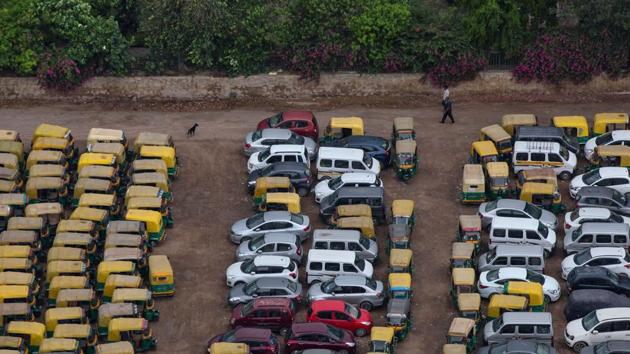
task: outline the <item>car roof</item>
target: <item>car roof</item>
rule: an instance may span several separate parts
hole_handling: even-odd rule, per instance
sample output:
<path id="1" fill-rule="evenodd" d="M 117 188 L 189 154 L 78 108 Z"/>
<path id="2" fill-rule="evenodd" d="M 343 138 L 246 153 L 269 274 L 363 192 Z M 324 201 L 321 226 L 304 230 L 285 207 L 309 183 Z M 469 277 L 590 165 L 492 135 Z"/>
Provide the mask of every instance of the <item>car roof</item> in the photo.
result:
<path id="1" fill-rule="evenodd" d="M 523 324 L 539 323 L 541 324 L 545 321 L 551 323 L 552 317 L 550 312 L 506 312 L 502 314 L 504 324 L 516 324 L 525 323 Z"/>
<path id="2" fill-rule="evenodd" d="M 603 267 L 595 266 L 580 266 L 573 269 L 570 273 L 574 274 L 573 277 L 590 277 L 595 276 L 608 277 L 609 270 Z"/>
<path id="3" fill-rule="evenodd" d="M 590 233 L 607 232 L 619 234 L 627 234 L 630 230 L 630 225 L 623 223 L 617 223 L 595 222 L 582 223 L 581 228 L 583 233 Z"/>
<path id="4" fill-rule="evenodd" d="M 288 298 L 280 297 L 263 297 L 255 299 L 254 298 L 253 303 L 255 308 L 266 307 L 284 307 L 289 306 L 292 300 Z"/>
<path id="5" fill-rule="evenodd" d="M 311 249 L 308 253 L 308 257 L 309 263 L 312 259 L 313 261 L 332 262 L 338 262 L 343 260 L 351 262 L 354 262 L 356 258 L 356 254 L 354 251 L 336 250 L 329 250 Z"/>
<path id="6" fill-rule="evenodd" d="M 259 278 L 256 280 L 256 285 L 260 288 L 286 288 L 288 285 L 290 281 L 288 279 L 280 277 L 262 277 L 264 278 Z"/>
<path id="7" fill-rule="evenodd" d="M 352 135 L 341 139 L 343 141 L 347 142 L 358 143 L 375 144 L 380 146 L 383 142 L 388 140 L 378 136 L 360 135 Z"/>
<path id="8" fill-rule="evenodd" d="M 525 245 L 503 244 L 498 244 L 495 249 L 495 253 L 498 255 L 503 255 L 507 254 L 514 255 L 543 255 L 544 251 L 543 247 L 539 245 L 523 244 Z"/>
<path id="9" fill-rule="evenodd" d="M 291 262 L 290 258 L 284 256 L 266 255 L 259 255 L 254 258 L 253 261 L 256 266 L 276 266 L 285 267 L 285 268 L 289 266 Z"/>
<path id="10" fill-rule="evenodd" d="M 508 353 L 518 352 L 519 353 L 522 351 L 529 351 L 535 354 L 538 344 L 540 344 L 534 341 L 520 340 L 512 340 L 508 342 L 507 341 L 507 345 Z"/>
<path id="11" fill-rule="evenodd" d="M 578 215 L 578 216 L 582 217 L 586 217 L 603 218 L 603 219 L 608 218 L 612 214 L 610 210 L 605 208 L 591 207 L 583 207 L 585 208 L 581 208 L 577 209 Z"/>
<path id="12" fill-rule="evenodd" d="M 630 130 L 615 130 L 613 131 L 612 132 L 612 136 L 613 140 L 625 140 L 630 139 Z"/>
<path id="13" fill-rule="evenodd" d="M 308 111 L 284 111 L 283 113 L 282 111 L 282 116 L 283 120 L 313 120 L 314 116 L 312 112 Z"/>
<path id="14" fill-rule="evenodd" d="M 522 138 L 539 137 L 551 137 L 562 136 L 564 135 L 562 129 L 557 127 L 551 126 L 519 126 L 516 131 L 516 139 Z"/>
<path id="15" fill-rule="evenodd" d="M 630 341 L 615 340 L 613 341 L 608 341 L 607 344 L 608 348 L 612 351 L 621 351 L 623 350 L 627 352 L 630 352 Z"/>
<path id="16" fill-rule="evenodd" d="M 583 197 L 588 196 L 601 196 L 605 197 L 612 198 L 613 194 L 614 194 L 614 190 L 610 188 L 601 186 L 586 186 L 581 188 L 578 192 L 578 195 Z"/>
<path id="17" fill-rule="evenodd" d="M 300 153 L 304 152 L 306 148 L 305 145 L 289 144 L 275 144 L 277 145 L 272 145 L 270 148 L 270 153 L 273 154 L 287 152 L 295 152 Z"/>
<path id="18" fill-rule="evenodd" d="M 298 236 L 296 234 L 287 232 L 279 232 L 275 233 L 268 233 L 264 235 L 264 239 L 265 243 L 269 243 L 284 242 L 293 243 L 297 240 Z"/>
<path id="19" fill-rule="evenodd" d="M 277 162 L 270 165 L 272 166 L 272 170 L 277 171 L 297 171 L 301 172 L 305 170 L 308 170 L 308 166 L 304 163 L 298 162 Z"/>
<path id="20" fill-rule="evenodd" d="M 596 310 L 597 317 L 600 321 L 604 320 L 615 319 L 630 319 L 630 307 L 615 307 L 613 308 L 609 308 Z"/>
<path id="21" fill-rule="evenodd" d="M 499 279 L 511 278 L 510 279 L 518 278 L 519 279 L 525 280 L 527 275 L 527 270 L 526 268 L 514 267 L 501 267 L 503 268 L 499 268 L 499 273 L 498 271 Z"/>
<path id="22" fill-rule="evenodd" d="M 288 139 L 292 134 L 292 133 L 289 129 L 275 128 L 267 128 L 262 130 L 262 138 L 271 138 L 284 139 Z"/>
<path id="23" fill-rule="evenodd" d="M 327 325 L 321 322 L 308 322 L 306 323 L 294 323 L 291 328 L 291 332 L 295 335 L 317 332 L 318 333 L 327 333 Z"/>
<path id="24" fill-rule="evenodd" d="M 367 278 L 363 276 L 359 275 L 342 275 L 335 277 L 335 284 L 340 285 L 358 285 L 356 284 L 362 285 L 366 284 L 367 280 Z"/>
<path id="25" fill-rule="evenodd" d="M 349 182 L 366 183 L 373 183 L 376 181 L 377 177 L 374 173 L 364 172 L 348 172 L 350 173 L 345 173 L 341 175 L 341 180 L 347 183 Z"/>
<path id="26" fill-rule="evenodd" d="M 379 197 L 384 195 L 384 187 L 363 187 L 345 186 L 339 188 L 336 193 L 338 197 L 371 197 L 376 196 L 374 197 Z"/>
<path id="27" fill-rule="evenodd" d="M 320 301 L 315 301 L 311 304 L 311 308 L 315 311 L 327 310 L 332 311 L 345 311 L 345 308 L 346 304 L 344 301 L 340 300 L 318 300 Z"/>
<path id="28" fill-rule="evenodd" d="M 265 221 L 284 220 L 290 220 L 291 213 L 287 211 L 267 211 L 269 212 L 264 212 L 264 219 Z"/>
<path id="29" fill-rule="evenodd" d="M 514 151 L 517 152 L 556 152 L 556 153 L 560 151 L 560 144 L 556 142 L 551 142 L 529 141 L 516 141 L 514 144 Z"/>
<path id="30" fill-rule="evenodd" d="M 590 248 L 590 253 L 592 257 L 612 256 L 619 257 L 624 257 L 626 252 L 624 248 L 620 247 L 594 247 Z"/>
<path id="31" fill-rule="evenodd" d="M 497 208 L 515 209 L 520 210 L 524 209 L 526 202 L 522 200 L 512 199 L 499 199 L 497 202 Z"/>
<path id="32" fill-rule="evenodd" d="M 344 240 L 350 239 L 354 239 L 359 240 L 361 237 L 360 231 L 356 230 L 344 229 L 317 229 L 313 231 L 313 239 L 329 240 L 333 241 L 341 239 Z"/>
<path id="33" fill-rule="evenodd" d="M 236 329 L 235 334 L 236 340 L 240 340 L 246 338 L 252 339 L 253 338 L 262 339 L 266 342 L 270 338 L 271 334 L 271 330 L 263 328 L 253 327 L 241 327 Z"/>
<path id="34" fill-rule="evenodd" d="M 333 159 L 340 158 L 356 160 L 361 160 L 364 155 L 364 151 L 360 149 L 352 148 L 330 147 L 320 147 L 318 151 L 318 159 Z"/>
<path id="35" fill-rule="evenodd" d="M 538 227 L 539 221 L 535 219 L 524 218 L 510 217 L 505 217 L 495 216 L 492 221 L 492 228 L 505 228 L 509 229 L 514 228 L 517 224 L 519 229 L 532 229 L 536 230 Z"/>
<path id="36" fill-rule="evenodd" d="M 598 169 L 599 173 L 602 178 L 613 177 L 619 177 L 621 176 L 626 177 L 629 175 L 628 170 L 626 167 L 602 167 Z"/>

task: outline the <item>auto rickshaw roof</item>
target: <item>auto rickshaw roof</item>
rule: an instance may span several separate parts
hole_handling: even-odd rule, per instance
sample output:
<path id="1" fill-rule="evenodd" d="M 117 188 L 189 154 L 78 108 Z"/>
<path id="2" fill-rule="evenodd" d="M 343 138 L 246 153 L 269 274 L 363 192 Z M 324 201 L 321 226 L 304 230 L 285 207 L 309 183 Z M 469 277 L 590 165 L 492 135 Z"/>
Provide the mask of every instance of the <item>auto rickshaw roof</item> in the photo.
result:
<path id="1" fill-rule="evenodd" d="M 18 164 L 18 158 L 16 155 L 9 153 L 0 153 L 0 164 L 10 166 L 17 166 Z"/>
<path id="2" fill-rule="evenodd" d="M 463 182 L 466 184 L 480 185 L 485 183 L 482 166 L 478 164 L 465 164 L 463 172 Z"/>
<path id="3" fill-rule="evenodd" d="M 465 345 L 461 344 L 444 344 L 442 354 L 467 354 L 467 349 Z"/>
<path id="4" fill-rule="evenodd" d="M 117 261 L 119 260 L 112 261 L 108 260 L 106 261 L 102 261 L 98 264 L 97 271 L 99 279 L 102 273 L 107 273 L 107 275 L 110 273 L 117 273 L 131 271 L 135 270 L 135 264 L 130 261 Z M 106 279 L 103 279 L 103 283 L 104 283 Z"/>
<path id="5" fill-rule="evenodd" d="M 389 265 L 393 267 L 405 267 L 410 266 L 413 255 L 413 251 L 410 249 L 402 249 L 394 248 L 390 250 Z"/>
<path id="6" fill-rule="evenodd" d="M 513 309 L 521 309 L 527 306 L 528 299 L 526 297 L 514 295 L 495 294 L 490 298 L 489 307 L 497 307 Z"/>
<path id="7" fill-rule="evenodd" d="M 84 310 L 80 307 L 74 306 L 76 307 L 52 307 L 47 309 L 45 313 L 45 322 L 62 318 L 81 318 L 85 316 Z M 65 290 L 72 290 L 70 289 L 62 289 Z"/>
<path id="8" fill-rule="evenodd" d="M 472 145 L 473 149 L 481 156 L 485 156 L 498 155 L 498 152 L 493 142 L 491 141 L 476 141 L 472 143 Z"/>
<path id="9" fill-rule="evenodd" d="M 48 260 L 84 260 L 86 257 L 86 251 L 82 249 L 74 247 L 61 247 L 52 245 L 54 246 L 49 249 L 47 257 Z M 56 239 L 60 236 L 56 234 L 55 239 Z"/>
<path id="10" fill-rule="evenodd" d="M 94 153 L 111 154 L 117 156 L 124 154 L 126 148 L 120 143 L 94 143 L 89 145 L 88 146 L 88 152 Z"/>
<path id="11" fill-rule="evenodd" d="M 394 298 L 388 300 L 387 309 L 387 316 L 393 315 L 398 316 L 405 316 L 409 315 L 410 309 L 410 298 Z"/>
<path id="12" fill-rule="evenodd" d="M 133 197 L 142 196 L 156 196 L 161 197 L 163 192 L 159 187 L 151 186 L 132 185 L 127 188 L 125 195 L 126 199 Z"/>
<path id="13" fill-rule="evenodd" d="M 407 273 L 390 273 L 388 276 L 390 290 L 409 290 L 411 287 L 411 280 L 412 282 L 411 274 Z"/>
<path id="14" fill-rule="evenodd" d="M 45 331 L 45 325 L 41 323 L 37 322 L 29 321 L 10 321 L 6 329 L 7 334 L 18 334 L 35 335 L 39 336 L 43 338 Z"/>
<path id="15" fill-rule="evenodd" d="M 51 289 L 55 288 L 60 289 L 78 289 L 85 288 L 89 285 L 88 282 L 88 278 L 85 276 L 75 276 L 63 275 L 59 275 L 54 277 L 51 281 L 49 288 Z"/>
<path id="16" fill-rule="evenodd" d="M 250 352 L 248 344 L 240 343 L 216 342 L 218 343 L 213 343 L 208 351 L 211 354 L 249 354 Z"/>
<path id="17" fill-rule="evenodd" d="M 452 253 L 451 258 L 459 260 L 462 259 L 471 259 L 474 251 L 475 245 L 469 242 L 454 242 L 452 245 Z"/>
<path id="18" fill-rule="evenodd" d="M 26 188 L 27 192 L 29 191 L 45 189 L 58 189 L 63 187 L 64 181 L 62 178 L 56 177 L 32 177 L 27 179 Z"/>
<path id="19" fill-rule="evenodd" d="M 162 206 L 163 199 L 159 197 L 132 197 L 127 202 L 127 208 L 132 209 L 155 208 L 161 208 Z M 269 199 L 268 202 L 272 202 Z M 278 202 L 277 200 L 273 202 Z"/>
<path id="20" fill-rule="evenodd" d="M 5 269 L 23 269 L 30 268 L 33 264 L 32 265 L 32 260 L 28 258 L 0 258 L 0 268 Z"/>
<path id="21" fill-rule="evenodd" d="M 511 136 L 498 124 L 495 124 L 481 128 L 481 132 L 487 136 L 495 142 L 497 142 L 507 140 L 511 140 Z"/>
<path id="22" fill-rule="evenodd" d="M 88 133 L 87 142 L 96 141 L 124 141 L 124 131 L 116 129 L 100 128 L 91 128 Z"/>
<path id="23" fill-rule="evenodd" d="M 456 336 L 467 337 L 470 332 L 471 332 L 475 325 L 475 321 L 471 319 L 459 317 L 455 317 L 452 321 L 448 331 L 448 336 Z"/>
<path id="24" fill-rule="evenodd" d="M 452 277 L 454 285 L 471 285 L 475 283 L 475 270 L 472 268 L 454 268 L 452 271 Z"/>
<path id="25" fill-rule="evenodd" d="M 89 206 L 93 205 L 100 206 L 113 206 L 115 203 L 115 193 L 110 194 L 96 193 L 85 193 L 80 196 L 79 202 L 79 206 Z"/>
<path id="26" fill-rule="evenodd" d="M 0 139 L 0 152 L 5 153 L 9 153 L 13 154 L 17 156 L 21 159 L 23 157 L 24 153 L 24 145 L 22 142 L 5 140 Z"/>
<path id="27" fill-rule="evenodd" d="M 117 288 L 123 287 L 124 288 L 139 288 L 142 284 L 142 277 L 134 275 L 118 274 L 110 274 L 107 278 L 105 283 L 107 288 L 108 285 L 113 285 Z"/>
<path id="28" fill-rule="evenodd" d="M 135 234 L 129 234 L 115 233 L 113 234 L 108 234 L 105 242 L 106 248 L 109 246 L 114 246 L 118 247 L 120 246 L 139 247 L 143 241 L 142 236 Z"/>
<path id="29" fill-rule="evenodd" d="M 13 181 L 18 177 L 19 171 L 17 168 L 14 168 L 0 167 L 0 180 L 4 180 Z"/>
<path id="30" fill-rule="evenodd" d="M 100 306 L 98 310 L 98 317 L 100 322 L 103 319 L 110 319 L 115 317 L 124 316 L 137 316 L 139 312 L 136 304 L 128 303 L 105 303 Z"/>
<path id="31" fill-rule="evenodd" d="M 6 217 L 12 214 L 12 210 L 11 206 L 7 205 L 0 204 L 0 217 Z"/>
<path id="32" fill-rule="evenodd" d="M 65 261 L 61 260 L 59 261 L 54 261 L 48 262 L 47 268 L 49 273 L 56 273 L 77 272 L 85 272 L 86 268 L 87 268 L 85 262 L 81 261 Z"/>
<path id="33" fill-rule="evenodd" d="M 264 190 L 274 188 L 289 188 L 291 184 L 289 177 L 259 177 L 256 181 L 256 189 L 262 189 Z M 161 161 L 160 159 L 156 161 Z"/>
<path id="34" fill-rule="evenodd" d="M 113 154 L 105 153 L 95 153 L 87 152 L 80 155 L 78 164 L 80 169 L 87 165 L 103 165 L 110 166 L 115 163 L 115 157 Z"/>
<path id="35" fill-rule="evenodd" d="M 154 222 L 152 223 L 160 224 L 161 222 L 162 216 L 160 212 L 149 210 L 133 209 L 129 209 L 125 215 L 125 219 L 137 221 Z"/>
<path id="36" fill-rule="evenodd" d="M 144 255 L 143 251 L 136 247 L 116 247 L 112 248 L 109 248 L 104 251 L 103 261 L 119 261 L 136 260 L 140 260 Z"/>
<path id="37" fill-rule="evenodd" d="M 118 318 L 115 318 L 110 321 L 109 326 L 109 331 L 120 331 L 141 330 L 145 329 L 148 325 L 147 320 L 142 318 L 135 318 L 122 317 Z"/>
<path id="38" fill-rule="evenodd" d="M 479 311 L 481 302 L 481 298 L 479 293 L 459 293 L 457 299 L 458 306 L 460 311 Z"/>
<path id="39" fill-rule="evenodd" d="M 561 128 L 568 127 L 588 127 L 588 123 L 585 116 L 554 116 L 552 119 L 554 126 Z"/>
<path id="40" fill-rule="evenodd" d="M 415 154 L 416 152 L 416 148 L 417 146 L 416 141 L 412 140 L 397 140 L 395 145 L 395 149 L 397 154 Z"/>
<path id="41" fill-rule="evenodd" d="M 0 245 L 0 257 L 7 258 L 20 258 L 24 257 L 26 258 L 30 258 L 32 249 L 29 245 Z"/>
<path id="42" fill-rule="evenodd" d="M 88 220 L 98 222 L 103 221 L 107 215 L 107 211 L 101 209 L 86 207 L 77 207 L 70 216 L 70 219 L 75 219 Z"/>
<path id="43" fill-rule="evenodd" d="M 135 352 L 133 346 L 131 342 L 125 341 L 120 341 L 118 342 L 99 344 L 95 347 L 96 349 L 96 354 L 134 354 Z"/>
<path id="44" fill-rule="evenodd" d="M 154 172 L 145 172 L 141 173 L 134 173 L 132 176 L 132 183 L 145 184 L 152 183 L 159 184 L 168 185 L 168 179 L 162 173 Z"/>
<path id="45" fill-rule="evenodd" d="M 133 171 L 144 171 L 148 170 L 155 171 L 167 172 L 167 168 L 166 164 L 163 160 L 159 159 L 138 159 L 133 161 L 132 165 Z M 289 178 L 287 177 L 260 177 L 263 178 Z"/>
<path id="46" fill-rule="evenodd" d="M 115 171 L 114 167 L 110 166 L 100 165 L 87 165 L 82 168 L 78 175 L 80 180 L 89 179 L 90 177 L 97 178 L 111 178 L 115 175 Z"/>
<path id="47" fill-rule="evenodd" d="M 42 137 L 37 137 L 33 140 L 32 145 L 32 151 L 36 150 L 57 149 L 62 150 L 66 148 L 69 144 L 68 140 L 64 138 L 53 137 L 49 137 L 41 136 Z"/>
<path id="48" fill-rule="evenodd" d="M 58 338 L 87 338 L 91 335 L 92 331 L 92 327 L 88 324 L 58 324 L 55 328 L 54 332 L 53 337 Z"/>
<path id="49" fill-rule="evenodd" d="M 112 185 L 110 180 L 106 180 L 94 178 L 79 178 L 75 185 L 75 191 L 77 190 L 86 191 L 84 190 L 99 191 L 105 191 L 105 192 L 110 190 Z"/>
<path id="50" fill-rule="evenodd" d="M 69 232 L 90 232 L 94 229 L 95 225 L 93 221 L 87 220 L 71 220 L 65 219 L 60 221 L 57 227 L 56 232 L 58 233 L 66 231 Z"/>
<path id="51" fill-rule="evenodd" d="M 0 140 L 15 141 L 16 141 L 19 135 L 20 134 L 16 131 L 12 130 L 6 130 L 2 129 L 1 131 L 0 129 Z"/>
<path id="52" fill-rule="evenodd" d="M 511 125 L 537 125 L 537 120 L 535 114 L 507 114 L 502 116 L 502 126 Z"/>
<path id="53" fill-rule="evenodd" d="M 267 193 L 265 197 L 267 203 L 279 203 L 296 204 L 300 205 L 300 197 L 297 193 L 283 192 L 274 192 L 270 193 Z"/>
<path id="54" fill-rule="evenodd" d="M 412 117 L 396 117 L 393 122 L 395 130 L 414 130 L 414 121 Z"/>
<path id="55" fill-rule="evenodd" d="M 33 136 L 36 137 L 43 136 L 63 138 L 67 138 L 71 132 L 68 128 L 62 126 L 49 124 L 45 123 L 41 123 L 35 130 Z"/>
<path id="56" fill-rule="evenodd" d="M 535 179 L 552 179 L 557 180 L 557 176 L 552 168 L 536 168 L 534 169 L 526 170 L 519 172 L 524 175 L 525 181 Z"/>
<path id="57" fill-rule="evenodd" d="M 7 271 L 3 271 L 5 272 L 0 272 L 0 284 L 5 285 L 31 285 L 36 277 L 31 273 Z"/>
<path id="58" fill-rule="evenodd" d="M 32 165 L 29 169 L 29 179 L 35 177 L 61 177 L 65 175 L 66 171 L 64 166 L 56 164 L 38 164 Z"/>
<path id="59" fill-rule="evenodd" d="M 172 267 L 168 258 L 166 255 L 151 255 L 148 260 L 149 264 L 149 267 L 151 274 L 168 274 L 172 275 L 173 271 Z"/>
<path id="60" fill-rule="evenodd" d="M 143 145 L 140 149 L 140 157 L 152 157 L 167 158 L 171 159 L 175 158 L 175 147 L 167 146 Z"/>
<path id="61" fill-rule="evenodd" d="M 410 236 L 411 229 L 409 225 L 405 224 L 392 224 L 388 225 L 388 236 L 390 240 L 399 240 L 408 239 Z"/>
<path id="62" fill-rule="evenodd" d="M 134 142 L 134 147 L 138 148 L 137 147 L 145 145 L 162 146 L 169 146 L 172 142 L 172 137 L 168 134 L 157 133 L 147 132 L 140 132 L 137 136 Z"/>
<path id="63" fill-rule="evenodd" d="M 522 186 L 521 194 L 525 193 L 526 194 L 541 194 L 552 195 L 556 192 L 556 187 L 552 184 L 548 183 L 526 182 Z"/>
<path id="64" fill-rule="evenodd" d="M 55 353 L 62 352 L 73 353 L 78 349 L 79 343 L 76 339 L 66 338 L 45 338 L 42 342 L 39 349 L 39 353 Z"/>
<path id="65" fill-rule="evenodd" d="M 329 122 L 329 126 L 334 129 L 345 128 L 355 129 L 359 129 L 363 131 L 364 127 L 363 119 L 360 117 L 332 117 Z"/>
<path id="66" fill-rule="evenodd" d="M 509 294 L 521 294 L 528 295 L 533 304 L 534 297 L 538 297 L 543 298 L 543 289 L 540 283 L 533 282 L 519 281 L 510 281 L 506 283 L 505 287 Z"/>
<path id="67" fill-rule="evenodd" d="M 139 221 L 117 220 L 115 221 L 110 221 L 107 226 L 107 234 L 118 233 L 140 233 L 144 232 L 144 224 Z"/>
<path id="68" fill-rule="evenodd" d="M 5 299 L 9 299 L 24 298 L 28 297 L 31 288 L 27 285 L 0 285 L 0 298 Z M 0 261 L 11 260 L 18 259 L 16 258 L 9 258 L 11 259 L 3 258 L 5 259 L 0 259 Z"/>
<path id="69" fill-rule="evenodd" d="M 91 243 L 94 239 L 89 233 L 67 232 L 60 232 L 55 235 L 54 241 L 54 245 L 63 245 L 67 244 L 76 245 L 87 245 Z"/>
<path id="70" fill-rule="evenodd" d="M 16 182 L 12 180 L 5 180 L 0 177 L 0 192 L 7 192 L 15 190 Z"/>
<path id="71" fill-rule="evenodd" d="M 460 215 L 459 218 L 459 225 L 462 231 L 481 231 L 481 218 L 477 215 Z"/>
<path id="72" fill-rule="evenodd" d="M 380 341 L 384 342 L 391 343 L 393 339 L 395 333 L 394 328 L 391 327 L 387 327 L 376 326 L 372 327 L 370 340 L 373 341 Z"/>
<path id="73" fill-rule="evenodd" d="M 601 124 L 620 124 L 627 123 L 630 121 L 627 113 L 596 113 L 594 117 L 594 125 Z"/>
<path id="74" fill-rule="evenodd" d="M 60 161 L 63 157 L 63 153 L 59 151 L 45 150 L 35 150 L 30 152 L 28 156 L 27 161 Z"/>
<path id="75" fill-rule="evenodd" d="M 150 299 L 152 294 L 149 290 L 142 288 L 118 288 L 114 290 L 112 298 L 112 302 L 116 303 L 120 302 L 131 301 L 145 301 Z"/>
<path id="76" fill-rule="evenodd" d="M 373 220 L 371 217 L 361 216 L 354 216 L 352 217 L 342 217 L 337 220 L 337 226 L 340 228 L 374 228 Z"/>
<path id="77" fill-rule="evenodd" d="M 623 157 L 630 156 L 630 146 L 620 145 L 601 145 L 595 147 L 596 153 L 601 157 Z"/>
<path id="78" fill-rule="evenodd" d="M 4 335 L 6 336 L 0 336 L 0 347 L 7 348 L 15 348 L 17 349 L 15 350 L 11 350 L 7 349 L 5 353 L 1 351 L 0 352 L 0 353 L 5 354 L 23 354 L 23 351 L 19 350 L 16 348 L 20 348 L 23 344 L 23 340 L 21 337 Z"/>
<path id="79" fill-rule="evenodd" d="M 32 230 L 5 230 L 0 233 L 0 243 L 3 244 L 16 242 L 19 243 L 25 242 L 28 243 L 32 243 L 38 239 L 37 233 Z"/>
<path id="80" fill-rule="evenodd" d="M 57 297 L 57 302 L 62 302 L 67 301 L 65 302 L 82 301 L 91 301 L 95 297 L 95 293 L 93 289 L 89 288 L 73 288 L 69 289 L 63 289 L 59 290 Z"/>
<path id="81" fill-rule="evenodd" d="M 413 200 L 401 199 L 397 199 L 392 202 L 392 213 L 394 217 L 409 217 L 414 213 L 414 209 L 415 203 Z"/>
<path id="82" fill-rule="evenodd" d="M 31 305 L 26 302 L 21 302 L 19 303 L 0 303 L 0 317 L 7 316 L 15 315 L 28 314 L 31 312 Z"/>
<path id="83" fill-rule="evenodd" d="M 44 223 L 42 217 L 11 217 L 8 221 L 7 230 L 39 230 L 43 227 Z"/>
<path id="84" fill-rule="evenodd" d="M 507 163 L 502 161 L 498 162 L 489 162 L 486 164 L 486 168 L 489 176 L 492 177 L 508 177 L 509 175 L 509 167 Z"/>
<path id="85" fill-rule="evenodd" d="M 353 204 L 351 205 L 341 205 L 336 207 L 336 212 L 338 217 L 345 217 L 362 216 L 372 218 L 372 211 L 370 206 L 366 204 Z"/>

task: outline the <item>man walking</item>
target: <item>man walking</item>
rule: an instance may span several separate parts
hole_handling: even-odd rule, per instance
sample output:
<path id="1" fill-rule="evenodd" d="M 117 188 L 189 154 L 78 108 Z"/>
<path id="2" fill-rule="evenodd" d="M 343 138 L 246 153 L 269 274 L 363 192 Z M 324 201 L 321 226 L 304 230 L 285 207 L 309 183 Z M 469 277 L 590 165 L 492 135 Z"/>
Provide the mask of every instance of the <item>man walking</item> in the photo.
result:
<path id="1" fill-rule="evenodd" d="M 452 102 L 450 99 L 450 92 L 448 88 L 448 85 L 444 85 L 442 104 L 443 106 L 443 115 L 442 119 L 440 123 L 444 123 L 447 117 L 449 117 L 451 121 L 452 124 L 454 124 L 454 119 L 452 113 Z"/>

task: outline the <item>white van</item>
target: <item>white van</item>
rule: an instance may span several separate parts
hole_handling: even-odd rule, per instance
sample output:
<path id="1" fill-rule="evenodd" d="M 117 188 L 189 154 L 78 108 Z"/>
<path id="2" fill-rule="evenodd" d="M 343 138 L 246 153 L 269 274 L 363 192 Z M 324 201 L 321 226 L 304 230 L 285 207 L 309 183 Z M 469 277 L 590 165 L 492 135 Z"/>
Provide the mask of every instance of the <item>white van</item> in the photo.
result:
<path id="1" fill-rule="evenodd" d="M 558 143 L 554 142 L 545 142 L 517 141 L 514 145 L 512 159 L 514 174 L 524 170 L 539 168 L 552 168 L 559 178 L 565 180 L 569 180 L 573 173 L 577 163 L 577 158 L 575 154 L 569 151 Z"/>
<path id="2" fill-rule="evenodd" d="M 550 229 L 539 221 L 534 219 L 530 219 L 514 217 L 495 217 L 492 222 L 490 232 L 490 241 L 489 248 L 493 249 L 500 244 L 525 244 L 538 245 L 542 246 L 547 255 L 552 254 L 556 241 L 556 235 L 555 231 Z"/>
<path id="3" fill-rule="evenodd" d="M 306 280 L 308 284 L 318 281 L 322 282 L 340 275 L 361 275 L 368 278 L 372 278 L 374 269 L 371 263 L 357 256 L 356 252 L 350 251 L 325 250 L 311 249 L 308 254 L 308 258 L 306 266 Z"/>
<path id="4" fill-rule="evenodd" d="M 358 257 L 373 262 L 378 258 L 378 246 L 375 240 L 371 240 L 361 235 L 359 231 L 355 230 L 337 229 L 318 229 L 313 232 L 312 243 L 311 249 L 326 250 L 334 250 L 351 251 L 358 255 Z"/>
<path id="5" fill-rule="evenodd" d="M 248 173 L 250 173 L 254 170 L 260 169 L 277 162 L 298 162 L 303 163 L 310 167 L 310 161 L 307 149 L 305 145 L 294 145 L 281 144 L 277 145 L 273 145 L 268 149 L 254 153 L 250 157 L 247 164 Z"/>
<path id="6" fill-rule="evenodd" d="M 320 147 L 318 154 L 317 163 L 316 167 L 318 172 L 317 176 L 318 180 L 327 177 L 335 177 L 347 172 L 369 172 L 379 175 L 381 167 L 379 161 L 369 156 L 362 149 L 348 148 L 326 147 Z"/>

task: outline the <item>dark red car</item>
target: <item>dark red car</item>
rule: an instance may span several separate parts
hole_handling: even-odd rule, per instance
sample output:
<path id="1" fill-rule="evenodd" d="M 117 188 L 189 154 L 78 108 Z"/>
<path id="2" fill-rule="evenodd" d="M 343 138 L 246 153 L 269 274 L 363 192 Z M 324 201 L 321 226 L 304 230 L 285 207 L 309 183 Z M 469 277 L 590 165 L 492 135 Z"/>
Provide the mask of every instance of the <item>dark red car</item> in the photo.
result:
<path id="1" fill-rule="evenodd" d="M 307 311 L 307 322 L 322 322 L 340 328 L 347 330 L 359 337 L 370 333 L 373 325 L 372 317 L 368 311 L 354 306 L 340 300 L 323 300 L 312 302 Z"/>
<path id="2" fill-rule="evenodd" d="M 291 299 L 285 298 L 257 298 L 245 304 L 241 304 L 234 308 L 230 322 L 232 327 L 246 326 L 253 327 L 262 327 L 277 331 L 290 328 L 294 321 L 297 309 L 295 303 Z"/>
<path id="3" fill-rule="evenodd" d="M 280 128 L 289 129 L 296 134 L 311 138 L 316 141 L 318 140 L 318 136 L 319 130 L 317 120 L 311 111 L 287 111 L 285 112 L 281 112 L 273 116 L 260 121 L 257 126 L 257 130 L 261 130 L 267 128 Z"/>
<path id="4" fill-rule="evenodd" d="M 294 324 L 288 332 L 286 336 L 286 353 L 291 353 L 296 350 L 313 349 L 328 349 L 350 354 L 356 353 L 356 343 L 353 336 L 349 331 L 319 322 L 304 323 Z"/>
<path id="5" fill-rule="evenodd" d="M 210 339 L 208 343 L 208 349 L 214 342 L 244 343 L 249 345 L 252 354 L 279 354 L 279 346 L 277 338 L 272 333 L 269 329 L 246 327 L 240 327 L 219 335 L 218 335 Z"/>

